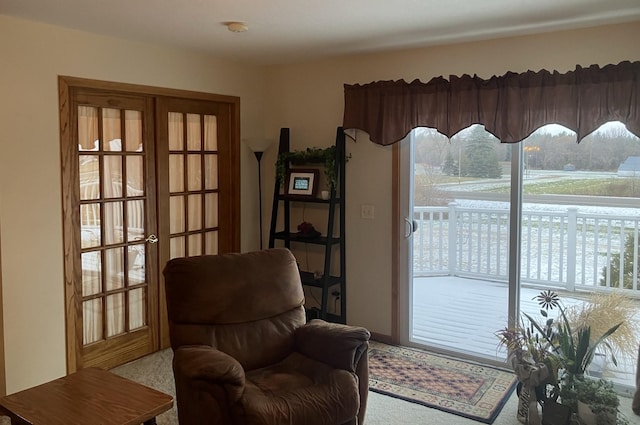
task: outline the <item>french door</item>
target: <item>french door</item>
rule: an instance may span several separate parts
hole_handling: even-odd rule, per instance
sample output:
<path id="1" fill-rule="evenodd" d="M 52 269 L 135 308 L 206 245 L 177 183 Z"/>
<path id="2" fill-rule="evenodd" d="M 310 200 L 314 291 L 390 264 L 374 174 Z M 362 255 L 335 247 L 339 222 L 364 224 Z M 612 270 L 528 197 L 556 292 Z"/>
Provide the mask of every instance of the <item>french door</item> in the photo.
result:
<path id="1" fill-rule="evenodd" d="M 232 167 L 232 162 L 237 160 L 228 142 L 233 131 L 231 125 L 231 111 L 228 105 L 212 102 L 167 98 L 158 103 L 158 125 L 162 130 L 159 135 L 159 167 L 166 171 L 160 178 L 160 193 L 163 200 L 159 212 L 162 218 L 162 233 L 169 236 L 168 258 L 213 254 L 233 250 L 239 237 L 239 225 L 236 221 L 234 207 L 239 201 L 239 191 L 231 189 L 239 178 L 238 167 Z"/>
<path id="2" fill-rule="evenodd" d="M 234 126 L 234 108 L 229 103 L 167 97 L 159 100 L 157 109 L 158 139 L 158 167 L 159 171 L 158 185 L 159 201 L 158 205 L 159 233 L 163 236 L 160 251 L 161 264 L 172 258 L 214 254 L 236 251 L 240 249 L 240 205 L 239 183 L 240 179 L 237 135 Z M 162 347 L 169 347 L 168 322 L 165 309 L 160 309 Z M 164 286 L 160 286 L 161 299 L 164 299 Z"/>
<path id="3" fill-rule="evenodd" d="M 73 201 L 78 206 L 64 215 L 77 212 L 77 232 L 73 232 L 78 249 L 71 254 L 77 292 L 74 304 L 77 323 L 82 325 L 76 329 L 82 366 L 111 365 L 120 358 L 134 358 L 153 351 L 157 347 L 158 327 L 157 315 L 158 303 L 158 278 L 157 231 L 154 210 L 156 204 L 152 104 L 145 96 L 118 96 L 102 93 L 78 91 L 74 97 L 73 118 L 77 151 L 76 161 L 67 165 L 78 170 Z"/>
<path id="4" fill-rule="evenodd" d="M 236 98 L 208 99 L 189 99 L 150 93 L 148 87 L 124 86 L 127 92 L 115 91 L 111 84 L 83 80 L 69 79 L 61 81 L 61 107 L 61 126 L 64 210 L 65 280 L 67 312 L 67 360 L 69 372 L 91 366 L 110 368 L 151 353 L 168 345 L 168 332 L 161 269 L 169 258 L 239 250 L 239 166 Z"/>

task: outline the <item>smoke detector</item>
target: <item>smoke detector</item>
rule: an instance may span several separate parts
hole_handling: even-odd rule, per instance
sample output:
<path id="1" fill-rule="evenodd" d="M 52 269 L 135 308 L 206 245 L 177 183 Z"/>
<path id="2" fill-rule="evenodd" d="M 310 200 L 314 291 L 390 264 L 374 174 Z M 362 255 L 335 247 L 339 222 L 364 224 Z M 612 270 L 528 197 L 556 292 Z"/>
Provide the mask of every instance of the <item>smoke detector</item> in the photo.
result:
<path id="1" fill-rule="evenodd" d="M 237 33 L 245 32 L 248 30 L 248 26 L 245 23 L 241 22 L 227 22 L 226 25 L 229 31 Z"/>

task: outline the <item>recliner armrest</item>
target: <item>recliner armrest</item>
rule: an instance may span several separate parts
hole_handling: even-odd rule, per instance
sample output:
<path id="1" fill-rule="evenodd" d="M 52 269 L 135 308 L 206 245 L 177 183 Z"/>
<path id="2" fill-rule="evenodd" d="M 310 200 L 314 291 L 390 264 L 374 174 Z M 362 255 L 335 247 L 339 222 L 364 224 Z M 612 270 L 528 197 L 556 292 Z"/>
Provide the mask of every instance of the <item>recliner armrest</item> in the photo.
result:
<path id="1" fill-rule="evenodd" d="M 181 377 L 190 380 L 203 380 L 223 387 L 230 401 L 234 402 L 240 399 L 244 391 L 245 383 L 245 374 L 244 370 L 238 361 L 225 353 L 209 346 L 184 346 L 177 348 L 174 352 L 173 365 L 174 373 L 181 375 Z"/>
<path id="2" fill-rule="evenodd" d="M 367 351 L 370 333 L 366 328 L 326 322 L 315 318 L 295 331 L 295 342 L 297 351 L 309 357 L 337 368 L 355 372 L 358 363 L 362 354 Z"/>

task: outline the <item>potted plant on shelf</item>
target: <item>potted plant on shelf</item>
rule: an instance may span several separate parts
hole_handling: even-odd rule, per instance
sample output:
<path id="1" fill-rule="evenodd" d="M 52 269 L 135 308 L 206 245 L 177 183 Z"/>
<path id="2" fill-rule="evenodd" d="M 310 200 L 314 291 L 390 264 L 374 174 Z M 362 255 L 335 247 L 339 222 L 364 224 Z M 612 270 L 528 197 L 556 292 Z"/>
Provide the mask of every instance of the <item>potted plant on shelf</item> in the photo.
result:
<path id="1" fill-rule="evenodd" d="M 326 178 L 329 189 L 333 188 L 337 185 L 336 164 L 336 146 L 331 146 L 327 148 L 310 147 L 300 151 L 282 152 L 279 154 L 276 162 L 276 177 L 280 182 L 284 182 L 286 177 L 287 163 L 289 162 L 294 164 L 317 163 L 323 164 Z M 350 154 L 345 157 L 345 163 L 350 158 Z"/>
<path id="2" fill-rule="evenodd" d="M 616 425 L 618 421 L 617 418 L 617 412 L 619 404 L 619 397 L 615 390 L 611 381 L 604 379 L 599 379 L 583 378 L 575 381 L 574 386 L 577 403 L 577 415 L 583 425 Z"/>

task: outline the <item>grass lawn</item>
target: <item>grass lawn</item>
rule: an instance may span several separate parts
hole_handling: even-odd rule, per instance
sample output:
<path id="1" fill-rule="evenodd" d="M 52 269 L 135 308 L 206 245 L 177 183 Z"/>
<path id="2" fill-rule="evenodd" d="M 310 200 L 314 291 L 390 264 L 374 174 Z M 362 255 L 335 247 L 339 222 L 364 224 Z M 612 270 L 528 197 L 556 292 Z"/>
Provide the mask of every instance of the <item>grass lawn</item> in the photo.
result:
<path id="1" fill-rule="evenodd" d="M 595 196 L 636 197 L 640 197 L 640 179 L 605 178 L 601 179 L 562 179 L 550 182 L 528 183 L 524 185 L 524 194 L 547 194 L 570 195 Z M 509 192 L 509 186 L 487 190 L 487 192 L 500 193 Z"/>

